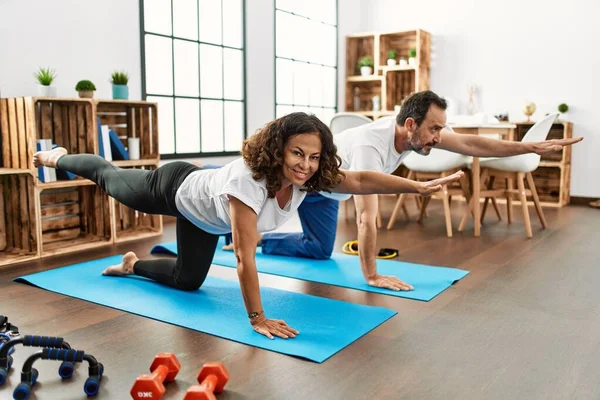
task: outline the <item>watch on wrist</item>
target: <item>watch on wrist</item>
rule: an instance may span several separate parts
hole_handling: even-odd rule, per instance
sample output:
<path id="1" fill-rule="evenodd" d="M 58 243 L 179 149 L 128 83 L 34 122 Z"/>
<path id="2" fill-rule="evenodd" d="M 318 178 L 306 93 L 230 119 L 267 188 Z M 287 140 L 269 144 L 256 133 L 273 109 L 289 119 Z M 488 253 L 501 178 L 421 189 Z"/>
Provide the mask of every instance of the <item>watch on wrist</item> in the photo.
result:
<path id="1" fill-rule="evenodd" d="M 260 311 L 258 312 L 253 312 L 248 314 L 248 318 L 251 319 L 255 318 L 262 314 L 263 312 L 264 311 Z"/>

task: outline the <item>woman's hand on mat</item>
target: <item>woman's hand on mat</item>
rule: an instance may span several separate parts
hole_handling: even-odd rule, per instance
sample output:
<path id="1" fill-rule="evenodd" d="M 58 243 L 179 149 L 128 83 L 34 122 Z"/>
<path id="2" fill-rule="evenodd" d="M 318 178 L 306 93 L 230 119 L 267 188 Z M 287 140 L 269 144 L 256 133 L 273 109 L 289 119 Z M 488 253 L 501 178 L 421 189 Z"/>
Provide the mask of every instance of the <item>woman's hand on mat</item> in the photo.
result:
<path id="1" fill-rule="evenodd" d="M 300 332 L 288 326 L 287 323 L 282 320 L 268 319 L 262 314 L 255 321 L 251 321 L 254 330 L 262 335 L 266 336 L 270 339 L 274 339 L 274 336 L 276 336 L 284 339 L 293 338 Z"/>
<path id="2" fill-rule="evenodd" d="M 394 276 L 387 276 L 377 274 L 367 279 L 368 285 L 381 288 L 390 289 L 396 291 L 409 291 L 414 289 L 412 285 L 404 282 Z"/>
<path id="3" fill-rule="evenodd" d="M 459 171 L 453 174 L 446 177 L 441 178 L 423 182 L 418 182 L 418 192 L 423 196 L 429 196 L 434 193 L 442 190 L 443 186 L 451 183 L 457 181 L 463 177 L 464 173 L 465 172 Z"/>

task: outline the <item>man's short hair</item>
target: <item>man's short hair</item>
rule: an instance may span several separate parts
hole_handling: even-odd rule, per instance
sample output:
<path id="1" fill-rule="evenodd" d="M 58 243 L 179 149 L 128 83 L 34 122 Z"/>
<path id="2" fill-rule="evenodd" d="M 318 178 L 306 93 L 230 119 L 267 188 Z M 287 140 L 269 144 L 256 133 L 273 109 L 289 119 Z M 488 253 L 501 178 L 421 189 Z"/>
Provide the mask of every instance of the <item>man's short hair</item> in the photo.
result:
<path id="1" fill-rule="evenodd" d="M 418 92 L 412 94 L 405 99 L 401 107 L 401 109 L 396 118 L 396 123 L 403 126 L 407 118 L 413 118 L 416 122 L 418 127 L 423 122 L 430 107 L 433 104 L 446 111 L 447 106 L 447 102 L 435 93 L 429 90 Z"/>

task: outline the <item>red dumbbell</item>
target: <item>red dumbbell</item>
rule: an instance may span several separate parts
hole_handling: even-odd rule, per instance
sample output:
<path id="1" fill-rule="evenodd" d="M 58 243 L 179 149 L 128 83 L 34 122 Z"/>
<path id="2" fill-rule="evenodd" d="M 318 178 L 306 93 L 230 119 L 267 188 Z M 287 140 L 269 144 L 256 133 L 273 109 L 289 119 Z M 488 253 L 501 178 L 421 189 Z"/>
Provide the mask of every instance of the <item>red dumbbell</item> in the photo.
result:
<path id="1" fill-rule="evenodd" d="M 154 359 L 150 367 L 151 374 L 143 374 L 138 377 L 132 387 L 130 393 L 133 399 L 161 399 L 166 390 L 164 384 L 174 380 L 181 368 L 179 361 L 173 353 L 159 353 Z"/>
<path id="2" fill-rule="evenodd" d="M 185 395 L 184 400 L 217 400 L 213 393 L 218 393 L 222 392 L 229 378 L 229 373 L 223 364 L 219 362 L 209 362 L 204 364 L 197 378 L 200 385 L 195 385 L 189 388 Z"/>

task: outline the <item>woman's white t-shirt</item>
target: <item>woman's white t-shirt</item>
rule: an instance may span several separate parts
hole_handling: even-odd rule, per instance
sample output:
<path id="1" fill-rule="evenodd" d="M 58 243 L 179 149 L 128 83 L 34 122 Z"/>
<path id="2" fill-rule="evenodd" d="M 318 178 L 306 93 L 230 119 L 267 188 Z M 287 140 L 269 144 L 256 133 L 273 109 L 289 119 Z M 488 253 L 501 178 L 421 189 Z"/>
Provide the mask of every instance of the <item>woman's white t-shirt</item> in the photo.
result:
<path id="1" fill-rule="evenodd" d="M 302 202 L 306 194 L 300 187 L 293 185 L 292 198 L 284 208 L 280 208 L 276 198 L 268 198 L 265 179 L 258 181 L 253 179 L 251 169 L 245 164 L 244 159 L 240 158 L 220 168 L 195 171 L 189 174 L 178 189 L 175 198 L 178 211 L 195 225 L 209 233 L 216 234 L 223 234 L 231 232 L 231 220 L 228 195 L 235 197 L 254 210 L 257 215 L 257 226 L 258 232 L 265 232 L 275 230 L 286 222 L 294 213 Z"/>

